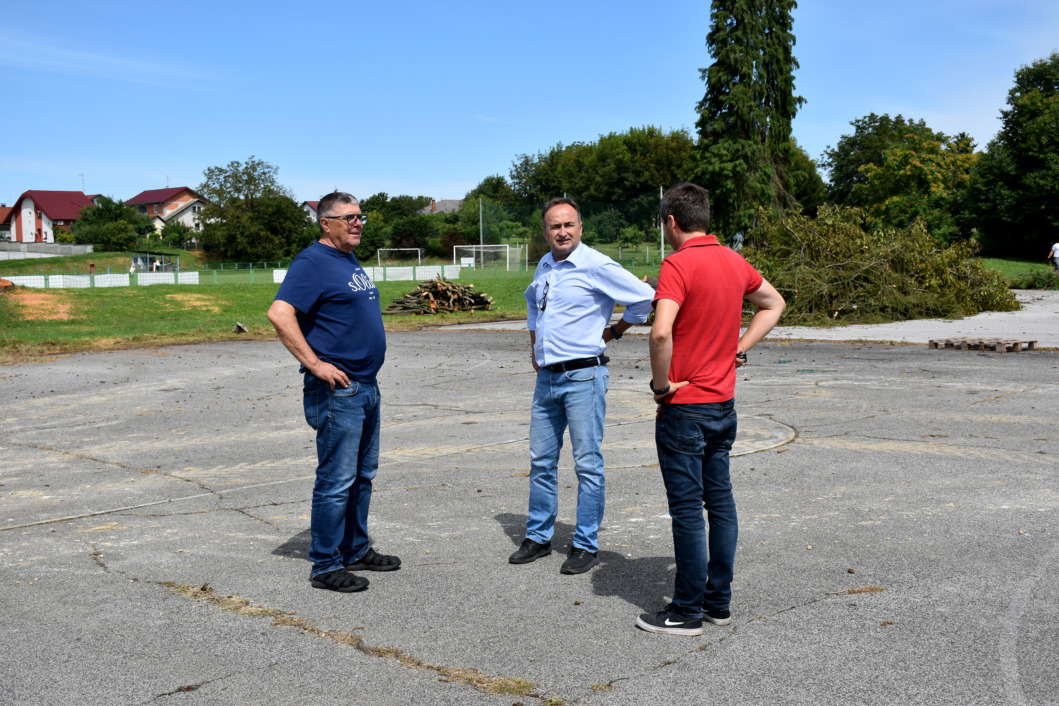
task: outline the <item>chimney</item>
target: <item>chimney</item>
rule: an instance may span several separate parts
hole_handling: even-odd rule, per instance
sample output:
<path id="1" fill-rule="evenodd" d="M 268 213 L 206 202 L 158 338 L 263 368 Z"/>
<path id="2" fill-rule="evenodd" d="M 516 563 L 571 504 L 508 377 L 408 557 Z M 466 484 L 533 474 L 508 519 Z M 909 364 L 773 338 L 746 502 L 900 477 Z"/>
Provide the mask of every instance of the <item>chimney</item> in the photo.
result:
<path id="1" fill-rule="evenodd" d="M 431 213 L 435 213 L 436 211 L 436 200 L 432 199 L 431 206 Z"/>

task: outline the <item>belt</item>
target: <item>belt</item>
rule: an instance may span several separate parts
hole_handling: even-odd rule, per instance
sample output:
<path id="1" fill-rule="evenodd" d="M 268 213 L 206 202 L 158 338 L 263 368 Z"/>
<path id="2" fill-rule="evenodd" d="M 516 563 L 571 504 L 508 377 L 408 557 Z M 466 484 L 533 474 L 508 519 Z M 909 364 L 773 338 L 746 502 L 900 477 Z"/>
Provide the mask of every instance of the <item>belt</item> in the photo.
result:
<path id="1" fill-rule="evenodd" d="M 608 356 L 604 355 L 571 360 L 544 366 L 547 370 L 556 373 L 580 369 L 602 365 L 606 365 L 610 360 Z"/>

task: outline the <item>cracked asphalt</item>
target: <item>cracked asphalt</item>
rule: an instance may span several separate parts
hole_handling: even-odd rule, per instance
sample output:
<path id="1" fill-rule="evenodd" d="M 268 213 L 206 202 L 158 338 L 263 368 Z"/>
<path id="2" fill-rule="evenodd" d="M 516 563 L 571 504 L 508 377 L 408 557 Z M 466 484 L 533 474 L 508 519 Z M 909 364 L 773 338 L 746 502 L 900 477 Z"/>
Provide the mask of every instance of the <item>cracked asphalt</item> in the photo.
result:
<path id="1" fill-rule="evenodd" d="M 506 564 L 525 531 L 529 408 L 533 376 L 525 331 L 439 330 L 391 334 L 382 380 L 384 430 L 371 525 L 376 547 L 404 558 L 400 572 L 368 574 L 370 590 L 352 595 L 313 590 L 308 583 L 308 519 L 314 463 L 313 434 L 302 418 L 300 380 L 293 360 L 278 343 L 229 343 L 59 357 L 44 363 L 0 367 L 0 608 L 0 703 L 157 704 L 231 703 L 418 704 L 868 703 L 1036 704 L 1059 703 L 1059 466 L 1056 462 L 1059 356 L 1053 351 L 994 354 L 866 343 L 767 341 L 753 351 L 736 388 L 741 432 L 732 471 L 741 525 L 730 627 L 707 626 L 703 637 L 659 636 L 635 629 L 636 614 L 663 607 L 675 574 L 665 497 L 655 458 L 645 336 L 640 332 L 613 344 L 606 438 L 607 502 L 599 566 L 581 577 L 558 574 L 572 534 L 576 481 L 565 449 L 555 554 L 523 567 Z M 201 596 L 234 597 L 288 619 L 223 607 Z M 534 683 L 528 694 L 493 694 L 508 676 Z M 476 688 L 452 670 L 478 670 Z"/>

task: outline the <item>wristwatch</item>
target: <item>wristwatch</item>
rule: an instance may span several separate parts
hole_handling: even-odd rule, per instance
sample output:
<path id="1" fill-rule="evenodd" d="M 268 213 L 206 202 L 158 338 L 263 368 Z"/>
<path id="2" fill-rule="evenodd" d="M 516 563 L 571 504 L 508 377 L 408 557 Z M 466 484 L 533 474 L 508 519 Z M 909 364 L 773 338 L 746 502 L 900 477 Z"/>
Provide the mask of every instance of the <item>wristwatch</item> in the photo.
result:
<path id="1" fill-rule="evenodd" d="M 613 340 L 617 340 L 621 338 L 624 334 L 621 332 L 617 332 L 616 325 L 612 325 L 608 328 L 612 334 Z"/>
<path id="2" fill-rule="evenodd" d="M 654 395 L 665 395 L 670 391 L 671 385 L 668 381 L 664 388 L 660 390 L 655 389 L 653 385 L 653 378 L 649 380 L 649 386 L 651 390 Z"/>

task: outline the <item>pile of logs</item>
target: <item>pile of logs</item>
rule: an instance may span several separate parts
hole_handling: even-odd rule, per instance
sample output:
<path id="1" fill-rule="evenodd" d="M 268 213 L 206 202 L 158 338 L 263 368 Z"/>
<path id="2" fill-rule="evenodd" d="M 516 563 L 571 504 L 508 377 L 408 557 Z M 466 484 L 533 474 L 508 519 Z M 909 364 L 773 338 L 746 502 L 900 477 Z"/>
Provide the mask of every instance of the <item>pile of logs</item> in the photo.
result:
<path id="1" fill-rule="evenodd" d="M 431 315 L 441 313 L 450 313 L 458 311 L 487 310 L 491 309 L 492 297 L 475 291 L 473 283 L 465 286 L 440 277 L 428 281 L 420 282 L 414 291 L 404 294 L 402 298 L 391 300 L 394 302 L 382 313 L 388 315 Z"/>

